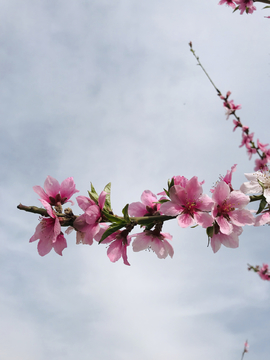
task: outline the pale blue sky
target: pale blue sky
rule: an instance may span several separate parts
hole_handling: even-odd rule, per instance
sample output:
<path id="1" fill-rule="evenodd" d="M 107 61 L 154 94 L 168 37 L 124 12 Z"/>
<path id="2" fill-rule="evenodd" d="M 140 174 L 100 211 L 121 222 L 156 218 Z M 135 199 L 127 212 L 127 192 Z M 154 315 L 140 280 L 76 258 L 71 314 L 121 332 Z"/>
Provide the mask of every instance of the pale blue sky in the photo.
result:
<path id="1" fill-rule="evenodd" d="M 2 0 L 0 6 L 0 36 L 1 160 L 1 271 L 0 290 L 1 335 L 0 358 L 4 360 L 90 360 L 180 360 L 208 359 L 240 360 L 244 342 L 248 337 L 250 344 L 249 360 L 267 358 L 270 352 L 268 323 L 270 293 L 269 284 L 246 270 L 248 262 L 254 265 L 269 261 L 268 228 L 245 228 L 240 238 L 240 248 L 234 250 L 223 247 L 214 255 L 208 246 L 204 229 L 182 229 L 174 222 L 165 224 L 163 229 L 173 235 L 174 259 L 159 260 L 153 252 L 127 253 L 131 267 L 124 266 L 121 260 L 114 264 L 106 257 L 106 246 L 76 246 L 74 233 L 67 236 L 68 247 L 60 258 L 54 251 L 42 258 L 37 254 L 36 243 L 28 243 L 38 223 L 38 216 L 21 212 L 15 208 L 20 202 L 27 205 L 39 205 L 38 196 L 31 188 L 35 185 L 42 185 L 48 174 L 61 181 L 72 175 L 81 195 L 87 195 L 91 180 L 99 193 L 108 182 L 112 181 L 112 207 L 118 215 L 126 203 L 138 201 L 144 189 L 159 193 L 172 175 L 197 176 L 200 181 L 205 180 L 204 190 L 207 194 L 216 180 L 237 162 L 237 169 L 232 178 L 236 189 L 246 180 L 243 173 L 253 171 L 254 162 L 248 160 L 244 149 L 239 148 L 241 132 L 232 132 L 232 120 L 226 122 L 222 103 L 190 52 L 188 42 L 192 40 L 196 51 L 218 87 L 224 94 L 230 89 L 235 103 L 243 106 L 238 116 L 264 144 L 270 141 L 268 136 L 270 60 L 268 35 L 270 20 L 263 17 L 266 13 L 259 4 L 254 15 L 232 14 L 230 7 L 217 6 L 218 0 L 199 1 L 153 0 L 51 0 L 34 1 Z M 74 213 L 81 210 L 75 205 Z"/>

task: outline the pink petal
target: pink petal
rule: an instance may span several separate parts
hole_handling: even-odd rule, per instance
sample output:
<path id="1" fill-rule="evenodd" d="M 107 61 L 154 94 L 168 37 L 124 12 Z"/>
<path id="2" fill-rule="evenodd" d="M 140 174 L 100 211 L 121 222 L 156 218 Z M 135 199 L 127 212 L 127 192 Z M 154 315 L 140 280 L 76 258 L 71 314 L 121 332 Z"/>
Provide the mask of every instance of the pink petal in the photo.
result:
<path id="1" fill-rule="evenodd" d="M 235 248 L 239 247 L 239 239 L 237 235 L 233 232 L 232 234 L 228 235 L 226 235 L 220 234 L 220 240 L 223 245 L 229 248 Z"/>
<path id="2" fill-rule="evenodd" d="M 269 222 L 270 222 L 270 213 L 268 212 L 263 214 L 262 214 L 256 217 L 254 226 L 260 226 L 265 224 Z"/>
<path id="3" fill-rule="evenodd" d="M 86 221 L 86 215 L 84 214 L 82 215 L 78 217 L 77 217 L 73 224 L 73 225 L 75 229 L 80 231 L 82 232 L 86 231 L 86 230 L 88 227 L 89 226 Z"/>
<path id="4" fill-rule="evenodd" d="M 147 249 L 151 242 L 151 237 L 146 235 L 145 233 L 139 233 L 135 239 L 134 240 L 132 244 L 133 250 L 134 252 L 138 252 Z"/>
<path id="5" fill-rule="evenodd" d="M 32 242 L 37 240 L 40 239 L 40 234 L 41 234 L 43 229 L 43 225 L 42 221 L 37 225 L 34 235 L 30 238 L 29 242 Z"/>
<path id="6" fill-rule="evenodd" d="M 40 256 L 44 256 L 50 252 L 53 247 L 52 242 L 50 239 L 43 239 L 39 241 L 37 248 L 38 252 Z"/>
<path id="7" fill-rule="evenodd" d="M 127 259 L 127 246 L 123 245 L 122 246 L 122 256 L 124 264 L 130 266 L 130 264 Z"/>
<path id="8" fill-rule="evenodd" d="M 161 235 L 165 238 L 169 240 L 172 240 L 173 237 L 171 237 L 173 236 L 168 233 L 163 233 L 162 231 Z"/>
<path id="9" fill-rule="evenodd" d="M 55 218 L 54 227 L 54 235 L 52 239 L 52 242 L 55 243 L 58 235 L 61 233 L 61 227 L 60 222 L 58 217 Z"/>
<path id="10" fill-rule="evenodd" d="M 219 235 L 221 234 L 215 234 L 211 239 L 211 246 L 214 253 L 215 253 L 219 250 L 221 246 L 221 242 L 219 238 Z"/>
<path id="11" fill-rule="evenodd" d="M 86 211 L 88 207 L 92 205 L 96 205 L 94 201 L 91 199 L 85 196 L 80 196 L 76 197 L 77 202 L 79 207 L 84 211 Z"/>
<path id="12" fill-rule="evenodd" d="M 177 217 L 178 223 L 180 227 L 185 228 L 190 226 L 194 224 L 195 224 L 195 222 L 193 218 L 188 214 L 182 214 Z"/>
<path id="13" fill-rule="evenodd" d="M 156 254 L 158 257 L 158 258 L 162 259 L 167 257 L 167 253 L 163 244 L 163 241 L 162 241 L 158 239 L 153 239 L 155 240 L 151 241 L 151 245 L 150 245 L 152 249 Z"/>
<path id="14" fill-rule="evenodd" d="M 239 190 L 236 191 L 232 191 L 228 197 L 227 199 L 227 203 L 231 204 L 233 207 L 241 209 L 247 205 L 250 201 L 250 197 L 244 194 Z"/>
<path id="15" fill-rule="evenodd" d="M 228 185 L 223 181 L 220 181 L 215 188 L 214 192 L 212 196 L 212 199 L 217 203 L 220 205 L 222 204 L 224 200 L 228 197 L 230 193 L 230 189 Z"/>
<path id="16" fill-rule="evenodd" d="M 52 218 L 56 218 L 56 216 L 51 206 L 46 200 L 40 199 L 39 199 L 44 207 L 47 211 L 47 212 Z"/>
<path id="17" fill-rule="evenodd" d="M 103 209 L 106 199 L 106 197 L 107 193 L 104 191 L 103 190 L 99 196 L 98 202 L 100 209 Z"/>
<path id="18" fill-rule="evenodd" d="M 170 201 L 163 203 L 160 207 L 160 211 L 165 215 L 174 216 L 178 215 L 183 211 L 183 207 L 181 205 L 174 203 Z"/>
<path id="19" fill-rule="evenodd" d="M 227 235 L 231 234 L 233 230 L 233 228 L 232 224 L 231 224 L 222 216 L 218 217 L 216 219 L 217 222 L 220 227 L 220 232 Z"/>
<path id="20" fill-rule="evenodd" d="M 67 243 L 65 237 L 64 238 L 63 234 L 59 234 L 57 238 L 57 240 L 54 244 L 53 246 L 56 253 L 62 256 L 62 252 L 66 247 L 67 249 Z"/>
<path id="21" fill-rule="evenodd" d="M 140 202 L 134 202 L 129 205 L 128 210 L 129 216 L 139 217 L 143 217 L 147 212 L 145 205 Z"/>
<path id="22" fill-rule="evenodd" d="M 122 239 L 118 239 L 120 240 L 116 240 L 110 244 L 108 250 L 107 249 L 107 254 L 110 260 L 110 261 L 115 262 L 119 260 L 122 254 Z"/>
<path id="23" fill-rule="evenodd" d="M 146 190 L 142 193 L 141 198 L 141 200 L 144 205 L 147 206 L 152 207 L 153 205 L 153 203 L 157 202 L 157 198 L 150 190 Z"/>
<path id="24" fill-rule="evenodd" d="M 255 220 L 252 214 L 249 210 L 243 209 L 241 210 L 235 210 L 231 212 L 230 213 L 229 215 L 231 220 L 233 224 L 239 226 L 250 225 L 254 225 L 254 222 Z"/>
<path id="25" fill-rule="evenodd" d="M 212 216 L 209 214 L 200 212 L 196 212 L 198 213 L 194 214 L 194 218 L 197 223 L 198 224 L 204 228 L 206 228 L 212 226 L 214 220 Z"/>
<path id="26" fill-rule="evenodd" d="M 87 223 L 91 225 L 97 222 L 101 215 L 101 214 L 99 206 L 95 205 L 91 205 L 93 206 L 88 207 L 85 212 L 86 217 L 85 218 Z"/>
<path id="27" fill-rule="evenodd" d="M 168 241 L 164 239 L 163 241 L 163 245 L 164 245 L 166 251 L 170 256 L 172 258 L 174 254 L 174 251 L 172 246 Z"/>
<path id="28" fill-rule="evenodd" d="M 190 200 L 196 200 L 201 196 L 203 191 L 202 190 L 202 185 L 201 187 L 198 181 L 198 178 L 195 176 L 188 181 L 188 182 L 185 188 L 187 193 L 187 198 Z"/>
<path id="29" fill-rule="evenodd" d="M 65 233 L 68 235 L 75 229 L 71 226 L 70 226 L 66 229 Z"/>
<path id="30" fill-rule="evenodd" d="M 67 198 L 67 200 L 74 194 L 77 192 L 79 192 L 79 190 L 76 190 L 75 185 L 73 178 L 74 177 L 69 177 L 62 182 L 60 186 L 60 193 L 62 198 Z"/>
<path id="31" fill-rule="evenodd" d="M 60 185 L 58 181 L 52 177 L 48 175 L 44 183 L 44 188 L 46 193 L 50 196 L 54 198 L 59 192 L 60 190 Z"/>
<path id="32" fill-rule="evenodd" d="M 49 203 L 50 201 L 49 197 L 45 192 L 41 186 L 34 186 L 33 189 L 41 198 Z"/>
<path id="33" fill-rule="evenodd" d="M 187 193 L 185 189 L 182 186 L 178 185 L 174 185 L 176 186 L 172 186 L 169 193 L 170 195 L 171 201 L 176 204 L 182 205 L 186 204 L 187 200 Z"/>
<path id="34" fill-rule="evenodd" d="M 214 202 L 208 195 L 204 194 L 201 196 L 200 196 L 197 202 L 197 208 L 202 211 L 211 211 L 214 205 Z"/>

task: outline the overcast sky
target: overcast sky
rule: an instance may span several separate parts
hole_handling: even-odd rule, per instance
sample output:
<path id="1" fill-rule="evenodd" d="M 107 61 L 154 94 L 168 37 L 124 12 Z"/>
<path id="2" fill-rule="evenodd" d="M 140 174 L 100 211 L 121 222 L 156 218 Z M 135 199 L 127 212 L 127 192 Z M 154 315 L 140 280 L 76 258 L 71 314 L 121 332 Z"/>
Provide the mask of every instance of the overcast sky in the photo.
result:
<path id="1" fill-rule="evenodd" d="M 269 143 L 269 85 L 270 75 L 269 20 L 263 17 L 268 14 L 261 4 L 256 4 L 258 10 L 252 15 L 240 15 L 227 6 L 218 6 L 218 0 L 52 0 L 0 0 L 0 10 L 1 188 L 0 194 L 1 204 L 0 360 L 154 360 L 240 360 L 245 340 L 249 339 L 250 349 L 246 359 L 267 359 L 270 353 L 269 332 L 269 284 L 247 270 L 247 262 L 254 265 L 269 261 L 269 232 L 267 226 L 259 228 L 246 227 L 240 238 L 240 247 L 236 249 L 221 248 L 215 255 L 207 244 L 207 237 L 203 228 L 181 229 L 175 221 L 164 224 L 164 231 L 173 234 L 174 257 L 161 260 L 152 252 L 128 252 L 130 268 L 121 261 L 110 263 L 105 245 L 75 245 L 75 232 L 67 236 L 68 246 L 61 257 L 52 251 L 43 258 L 37 254 L 37 242 L 28 244 L 38 223 L 38 215 L 26 213 L 15 209 L 19 203 L 39 206 L 38 195 L 31 189 L 35 185 L 43 185 L 48 174 L 61 181 L 72 175 L 81 195 L 86 195 L 91 181 L 99 193 L 108 182 L 112 182 L 112 206 L 115 213 L 120 214 L 125 204 L 140 200 L 141 193 L 146 189 L 159 193 L 173 175 L 198 176 L 207 195 L 215 182 L 234 164 L 238 165 L 232 181 L 236 190 L 245 181 L 244 172 L 253 172 L 255 158 L 249 161 L 244 148 L 239 148 L 241 131 L 232 132 L 232 120 L 226 121 L 222 104 L 189 50 L 188 42 L 192 41 L 195 50 L 218 87 L 225 94 L 229 89 L 235 102 L 242 105 L 239 116 L 261 142 Z M 74 212 L 78 214 L 82 211 L 75 204 Z"/>

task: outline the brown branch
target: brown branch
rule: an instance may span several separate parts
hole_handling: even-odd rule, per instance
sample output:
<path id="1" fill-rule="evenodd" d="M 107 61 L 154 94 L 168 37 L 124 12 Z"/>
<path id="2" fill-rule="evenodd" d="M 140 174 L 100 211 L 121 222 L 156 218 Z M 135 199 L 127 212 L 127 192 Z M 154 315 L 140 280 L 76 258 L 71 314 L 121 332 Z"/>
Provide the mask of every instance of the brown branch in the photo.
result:
<path id="1" fill-rule="evenodd" d="M 64 215 L 63 213 L 55 213 L 58 218 L 59 218 L 61 226 L 67 227 L 68 226 L 73 226 L 73 223 L 77 217 L 78 216 L 74 215 L 71 209 L 68 208 L 63 211 L 65 211 Z M 35 207 L 37 206 L 27 206 L 20 204 L 16 207 L 20 210 L 23 210 L 29 212 L 38 214 L 45 217 L 49 217 L 49 215 L 46 209 Z"/>
<path id="2" fill-rule="evenodd" d="M 46 217 L 49 217 L 49 214 L 48 214 L 46 209 L 35 207 L 37 206 L 27 206 L 20 204 L 16 207 L 20 210 L 23 210 L 29 212 L 36 213 Z"/>

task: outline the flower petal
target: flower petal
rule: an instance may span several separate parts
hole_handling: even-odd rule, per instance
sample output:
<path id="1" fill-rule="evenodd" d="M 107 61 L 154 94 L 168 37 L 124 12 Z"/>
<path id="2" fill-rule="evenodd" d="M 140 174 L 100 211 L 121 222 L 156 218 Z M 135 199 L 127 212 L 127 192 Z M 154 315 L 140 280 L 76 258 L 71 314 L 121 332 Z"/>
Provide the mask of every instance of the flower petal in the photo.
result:
<path id="1" fill-rule="evenodd" d="M 63 234 L 59 234 L 56 241 L 53 245 L 53 247 L 56 253 L 62 256 L 62 252 L 66 247 L 67 249 L 67 243 L 65 238 Z"/>
<path id="2" fill-rule="evenodd" d="M 52 197 L 54 198 L 60 191 L 60 185 L 58 181 L 52 177 L 48 175 L 44 183 L 44 188 L 47 194 Z"/>
<path id="3" fill-rule="evenodd" d="M 157 202 L 157 198 L 156 195 L 154 195 L 150 190 L 146 190 L 142 193 L 141 198 L 141 202 L 146 206 L 152 207 L 153 205 L 153 203 Z"/>

